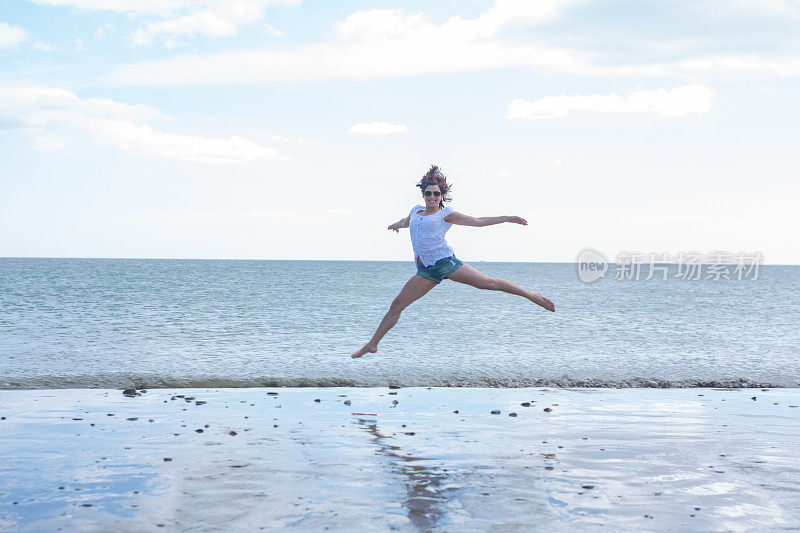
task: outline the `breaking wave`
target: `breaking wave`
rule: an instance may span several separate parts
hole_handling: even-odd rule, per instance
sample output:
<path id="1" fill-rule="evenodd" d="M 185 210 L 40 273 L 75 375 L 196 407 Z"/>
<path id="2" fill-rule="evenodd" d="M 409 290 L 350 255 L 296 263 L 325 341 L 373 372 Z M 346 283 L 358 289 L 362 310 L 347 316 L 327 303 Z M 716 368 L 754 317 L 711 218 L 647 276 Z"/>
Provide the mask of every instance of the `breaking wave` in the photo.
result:
<path id="1" fill-rule="evenodd" d="M 412 387 L 518 388 L 533 387 L 578 388 L 779 388 L 800 386 L 799 384 L 772 383 L 754 380 L 745 377 L 733 379 L 691 379 L 671 380 L 639 377 L 619 379 L 581 379 L 565 376 L 558 378 L 514 378 L 470 377 L 461 379 L 451 377 L 438 379 L 434 377 L 397 379 L 352 379 L 337 377 L 260 377 L 246 378 L 203 376 L 199 377 L 172 377 L 153 375 L 117 373 L 101 375 L 79 376 L 42 376 L 31 378 L 7 378 L 0 380 L 0 389 L 10 390 L 29 389 L 123 389 L 127 388 L 146 389 L 185 388 L 248 388 L 282 387 L 286 388 L 327 387 L 385 387 L 389 386 Z"/>

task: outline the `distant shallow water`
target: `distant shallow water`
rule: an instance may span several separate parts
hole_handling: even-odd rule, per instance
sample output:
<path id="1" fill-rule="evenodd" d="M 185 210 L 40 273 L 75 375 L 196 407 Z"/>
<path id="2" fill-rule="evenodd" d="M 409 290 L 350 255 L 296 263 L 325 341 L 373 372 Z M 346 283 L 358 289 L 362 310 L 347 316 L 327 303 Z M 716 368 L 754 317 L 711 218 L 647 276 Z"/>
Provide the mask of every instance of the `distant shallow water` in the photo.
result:
<path id="1" fill-rule="evenodd" d="M 573 263 L 474 263 L 485 274 L 510 280 L 555 301 L 557 312 L 552 314 L 517 296 L 477 289 L 447 280 L 407 308 L 379 346 L 379 352 L 354 361 L 349 356 L 369 339 L 394 298 L 415 271 L 412 261 L 254 261 L 0 258 L 0 388 L 231 387 L 276 386 L 428 386 L 519 387 L 533 386 L 590 387 L 792 387 L 800 384 L 800 266 L 761 266 L 757 280 L 603 280 L 582 284 Z"/>

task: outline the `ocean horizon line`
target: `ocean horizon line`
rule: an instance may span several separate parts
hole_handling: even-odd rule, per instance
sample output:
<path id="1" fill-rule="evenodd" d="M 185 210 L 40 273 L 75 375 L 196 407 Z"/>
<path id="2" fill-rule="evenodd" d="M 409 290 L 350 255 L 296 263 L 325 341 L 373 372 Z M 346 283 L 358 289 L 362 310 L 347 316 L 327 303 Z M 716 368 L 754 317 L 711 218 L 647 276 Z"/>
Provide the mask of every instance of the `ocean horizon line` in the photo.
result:
<path id="1" fill-rule="evenodd" d="M 412 259 L 310 259 L 276 258 L 219 258 L 197 257 L 110 257 L 88 256 L 0 256 L 0 260 L 7 259 L 26 259 L 79 260 L 130 260 L 153 261 L 216 261 L 267 262 L 271 261 L 276 262 L 280 261 L 291 262 L 353 262 L 374 263 L 378 262 L 385 263 L 413 263 Z M 516 263 L 539 264 L 562 264 L 577 265 L 579 261 L 522 261 L 461 259 L 462 261 L 472 263 Z M 759 268 L 767 266 L 800 266 L 798 263 L 775 263 L 763 262 L 759 264 Z M 661 264 L 678 265 L 677 261 L 655 261 L 654 264 Z M 618 263 L 610 260 L 607 265 L 630 264 L 628 263 Z M 695 264 L 715 264 L 712 262 L 703 262 Z M 649 264 L 649 262 L 642 262 L 639 264 Z"/>

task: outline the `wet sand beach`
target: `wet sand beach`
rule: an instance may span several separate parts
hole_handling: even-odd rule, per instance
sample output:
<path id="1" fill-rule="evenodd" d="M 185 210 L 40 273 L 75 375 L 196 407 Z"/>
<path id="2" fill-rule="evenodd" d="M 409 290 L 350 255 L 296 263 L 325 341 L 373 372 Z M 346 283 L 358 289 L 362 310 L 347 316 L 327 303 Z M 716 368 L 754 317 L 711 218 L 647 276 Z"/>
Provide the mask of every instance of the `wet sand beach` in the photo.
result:
<path id="1" fill-rule="evenodd" d="M 3 458 L 0 488 L 0 530 L 17 531 L 251 531 L 259 529 L 413 531 L 647 530 L 666 531 L 759 531 L 800 529 L 800 389 L 712 389 L 264 388 L 252 389 L 155 389 L 131 392 L 103 389 L 0 391 L 0 452 Z"/>

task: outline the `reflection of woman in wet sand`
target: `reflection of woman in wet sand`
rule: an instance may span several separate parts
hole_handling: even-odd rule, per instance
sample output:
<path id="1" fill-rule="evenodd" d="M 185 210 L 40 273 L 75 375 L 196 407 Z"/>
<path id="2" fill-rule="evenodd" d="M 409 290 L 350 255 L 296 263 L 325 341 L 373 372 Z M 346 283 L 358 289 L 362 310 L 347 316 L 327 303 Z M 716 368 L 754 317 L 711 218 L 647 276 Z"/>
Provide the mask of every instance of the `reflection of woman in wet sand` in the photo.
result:
<path id="1" fill-rule="evenodd" d="M 475 218 L 455 211 L 450 207 L 444 207 L 444 201 L 451 201 L 447 195 L 450 189 L 445 176 L 433 165 L 417 185 L 421 189 L 425 205 L 416 205 L 405 218 L 387 227 L 398 233 L 400 228 L 410 228 L 411 237 L 417 272 L 405 285 L 392 303 L 371 340 L 350 357 L 357 358 L 369 352 L 375 353 L 380 340 L 397 322 L 402 311 L 446 278 L 481 289 L 496 290 L 521 296 L 550 311 L 556 311 L 553 302 L 538 293 L 532 293 L 507 280 L 488 277 L 469 265 L 456 258 L 451 247 L 446 243 L 445 234 L 453 224 L 480 227 L 507 222 L 527 225 L 527 220 L 518 216 L 503 216 Z"/>

